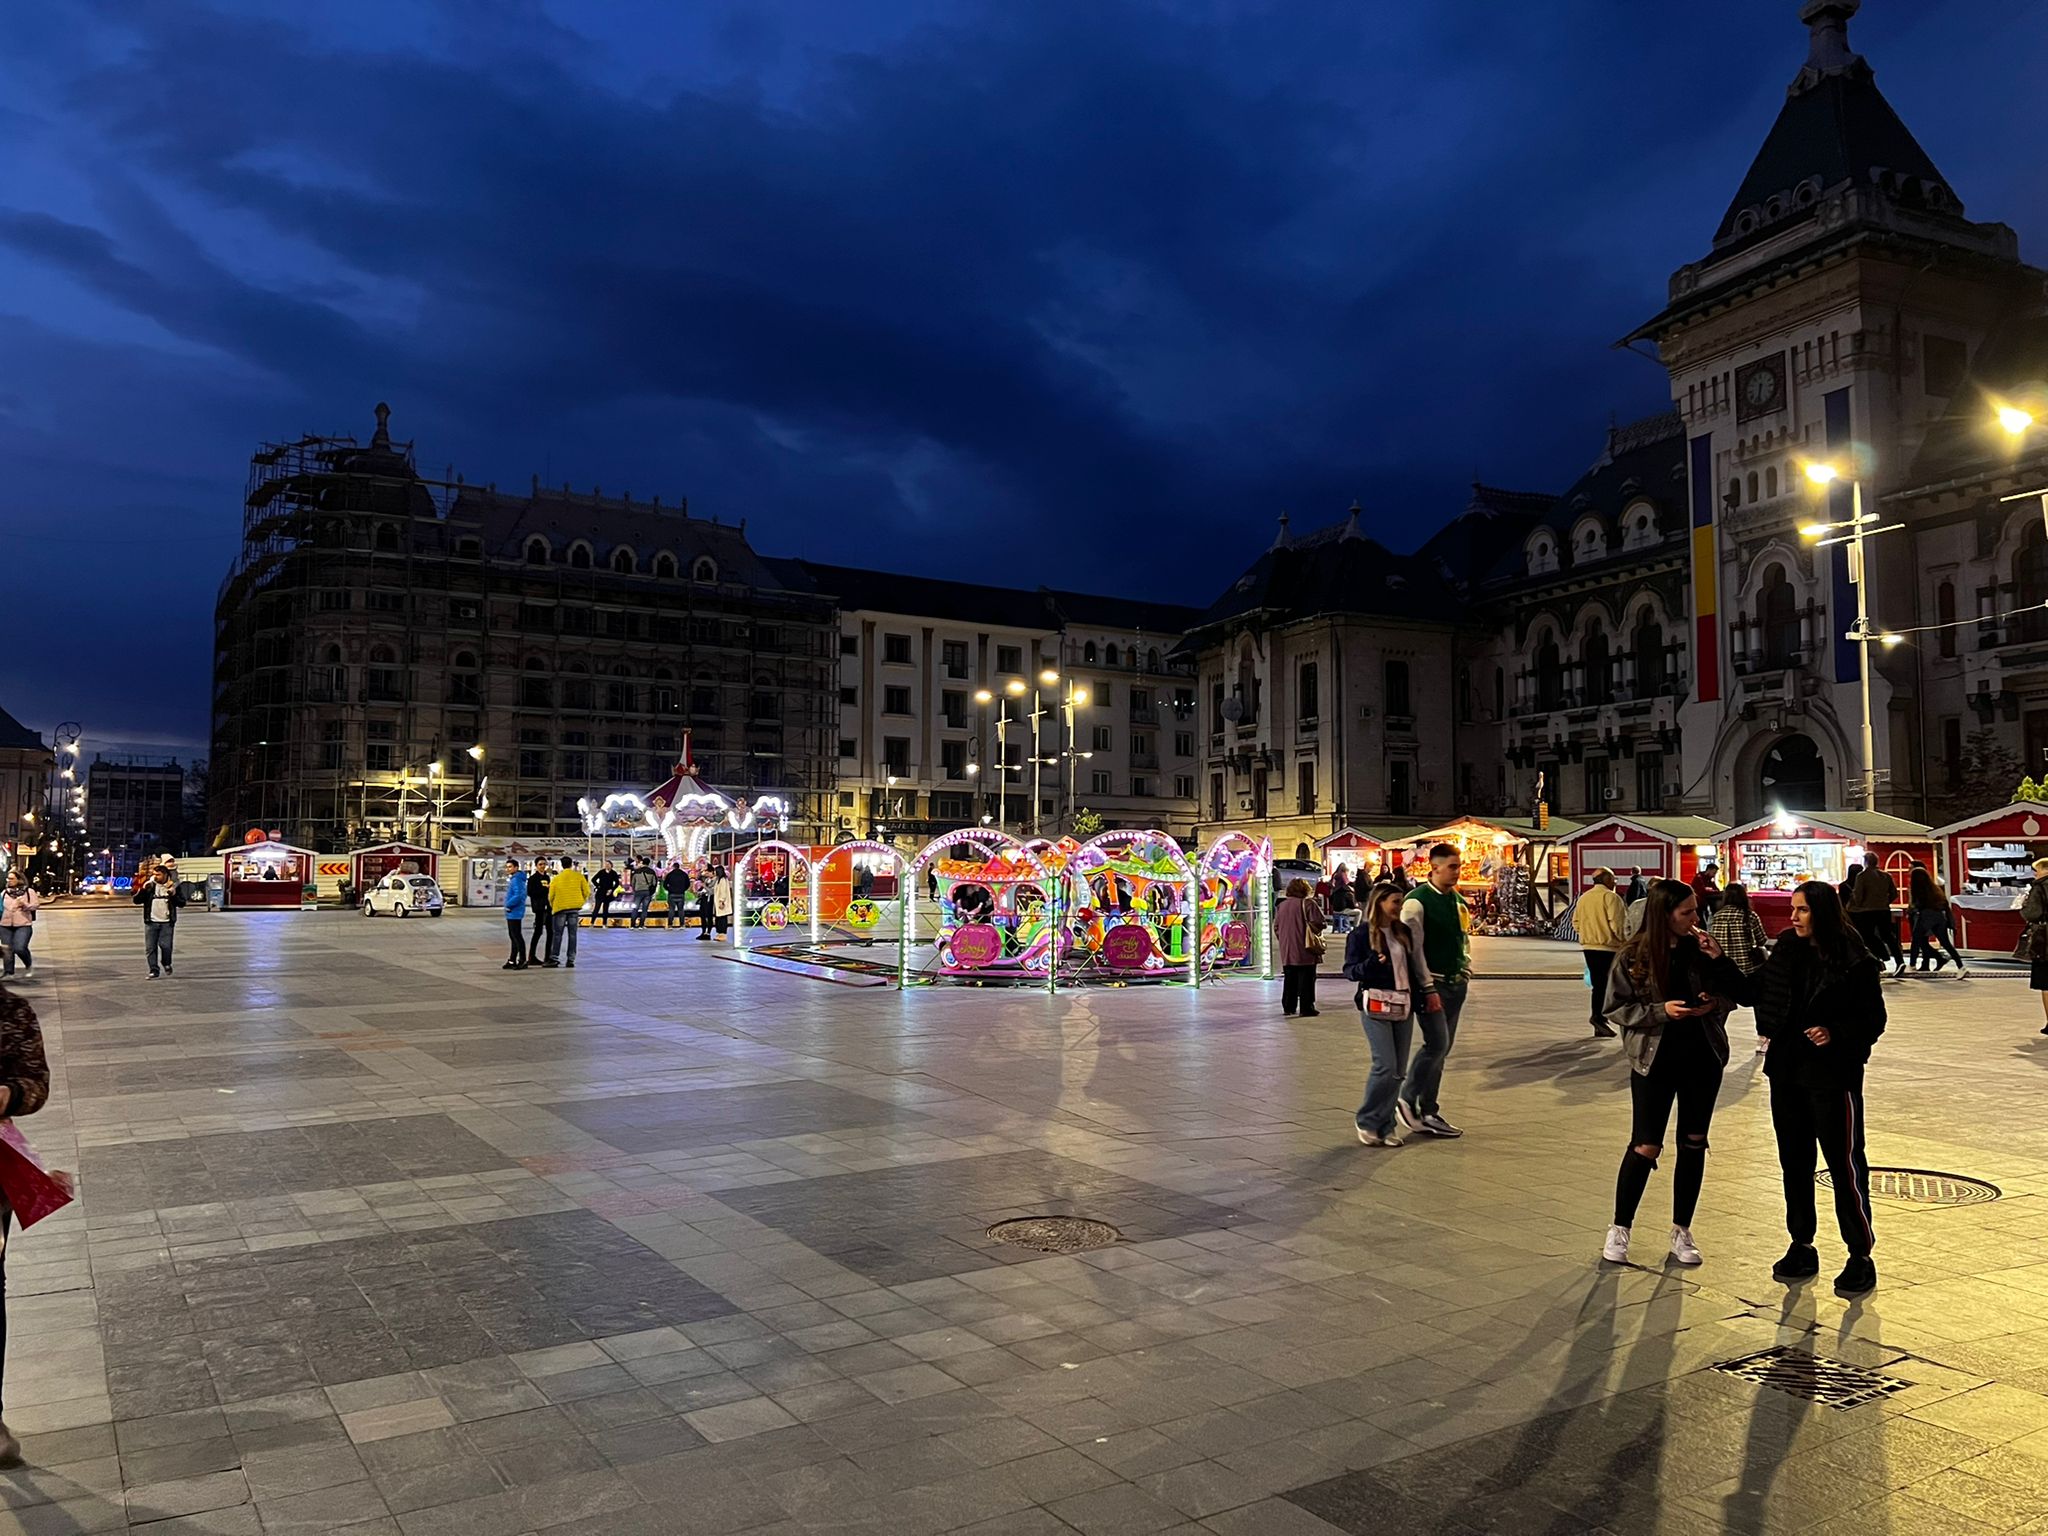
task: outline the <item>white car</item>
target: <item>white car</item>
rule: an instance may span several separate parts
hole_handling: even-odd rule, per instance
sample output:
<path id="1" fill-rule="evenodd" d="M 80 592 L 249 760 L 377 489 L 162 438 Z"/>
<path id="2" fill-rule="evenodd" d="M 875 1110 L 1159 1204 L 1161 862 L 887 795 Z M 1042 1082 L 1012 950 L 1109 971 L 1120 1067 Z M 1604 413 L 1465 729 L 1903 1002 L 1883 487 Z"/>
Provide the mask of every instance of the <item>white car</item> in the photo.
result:
<path id="1" fill-rule="evenodd" d="M 442 916 L 444 909 L 444 896 L 435 879 L 421 874 L 391 874 L 371 888 L 362 901 L 362 910 L 365 916 L 390 915 L 403 918 L 415 915 Z"/>

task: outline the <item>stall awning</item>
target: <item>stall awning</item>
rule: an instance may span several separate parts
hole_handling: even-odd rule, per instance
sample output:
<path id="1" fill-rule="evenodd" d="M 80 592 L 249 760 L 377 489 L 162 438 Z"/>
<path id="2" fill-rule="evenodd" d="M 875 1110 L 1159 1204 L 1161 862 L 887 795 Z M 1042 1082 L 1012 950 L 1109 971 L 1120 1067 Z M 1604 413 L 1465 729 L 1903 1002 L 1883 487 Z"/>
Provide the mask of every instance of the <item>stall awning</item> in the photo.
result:
<path id="1" fill-rule="evenodd" d="M 2032 815 L 2043 819 L 2044 824 L 2048 824 L 2048 803 L 2022 800 L 1933 829 L 1931 836 L 1938 838 L 1964 832 L 2018 815 Z"/>
<path id="2" fill-rule="evenodd" d="M 1489 833 L 1505 833 L 1515 840 L 1548 842 L 1559 841 L 1581 829 L 1582 823 L 1552 815 L 1546 827 L 1539 828 L 1531 817 L 1462 817 L 1453 822 L 1421 833 L 1413 840 L 1417 842 L 1459 836 L 1469 836 L 1476 832 Z"/>
<path id="3" fill-rule="evenodd" d="M 1405 847 L 1427 835 L 1427 828 L 1414 824 L 1368 824 L 1347 826 L 1334 833 L 1319 839 L 1313 845 L 1317 850 L 1372 847 Z"/>
<path id="4" fill-rule="evenodd" d="M 1736 841 L 1786 822 L 1809 827 L 1859 841 L 1932 841 L 1936 834 L 1926 825 L 1878 812 L 1828 810 L 1772 813 L 1726 831 L 1720 835 L 1719 841 Z"/>
<path id="5" fill-rule="evenodd" d="M 1579 826 L 1560 840 L 1567 842 L 1575 842 L 1611 828 L 1623 828 L 1652 837 L 1684 844 L 1712 843 L 1724 839 L 1728 833 L 1726 825 L 1705 817 L 1648 815 L 1634 816 L 1614 815 Z"/>

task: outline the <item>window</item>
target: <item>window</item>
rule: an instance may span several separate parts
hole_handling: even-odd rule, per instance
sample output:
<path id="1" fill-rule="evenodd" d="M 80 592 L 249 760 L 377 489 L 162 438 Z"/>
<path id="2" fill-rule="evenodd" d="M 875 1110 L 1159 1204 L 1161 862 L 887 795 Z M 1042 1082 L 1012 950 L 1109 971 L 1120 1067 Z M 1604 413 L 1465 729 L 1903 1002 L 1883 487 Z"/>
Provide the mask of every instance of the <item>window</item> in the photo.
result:
<path id="1" fill-rule="evenodd" d="M 690 710 L 694 716 L 713 716 L 719 713 L 718 688 L 708 675 L 700 674 L 692 683 L 690 698 Z"/>
<path id="2" fill-rule="evenodd" d="M 582 607 L 571 605 L 557 609 L 557 617 L 560 629 L 563 634 L 577 635 L 590 633 L 590 611 Z"/>
<path id="3" fill-rule="evenodd" d="M 1739 477 L 1732 477 L 1729 481 L 1725 499 L 1726 505 L 1731 508 L 1739 506 L 1741 501 L 1741 482 Z"/>
<path id="4" fill-rule="evenodd" d="M 323 590 L 318 595 L 318 608 L 322 611 L 346 611 L 352 606 L 352 593 L 347 590 Z"/>
<path id="5" fill-rule="evenodd" d="M 722 639 L 722 632 L 719 619 L 707 617 L 691 617 L 688 623 L 688 637 L 691 644 L 718 645 Z"/>
<path id="6" fill-rule="evenodd" d="M 884 663 L 906 665 L 912 663 L 912 642 L 910 636 L 898 634 L 884 634 Z"/>
<path id="7" fill-rule="evenodd" d="M 1636 697 L 1648 698 L 1663 692 L 1667 685 L 1666 650 L 1662 624 L 1652 612 L 1645 610 L 1636 629 L 1633 646 L 1636 674 Z M 1638 809 L 1648 809 L 1646 805 L 1639 800 Z"/>
<path id="8" fill-rule="evenodd" d="M 946 726 L 956 730 L 965 729 L 967 725 L 967 694 L 962 690 L 944 690 L 941 695 L 941 705 L 942 717 Z"/>
<path id="9" fill-rule="evenodd" d="M 395 701 L 402 698 L 402 673 L 396 664 L 396 657 L 390 648 L 380 646 L 371 648 L 366 678 L 369 697 L 373 700 Z"/>
<path id="10" fill-rule="evenodd" d="M 524 629 L 551 633 L 555 626 L 555 609 L 549 605 L 532 603 L 521 603 L 517 615 L 519 626 Z"/>
<path id="11" fill-rule="evenodd" d="M 1116 666 L 1120 664 L 1120 658 L 1119 647 L 1113 642 L 1107 645 L 1105 655 L 1106 663 L 1110 666 Z"/>
<path id="12" fill-rule="evenodd" d="M 1107 795 L 1112 793 L 1111 785 L 1112 779 L 1110 772 L 1103 770 L 1093 770 L 1090 775 L 1090 793 L 1100 795 Z"/>
<path id="13" fill-rule="evenodd" d="M 592 552 L 588 543 L 579 540 L 572 544 L 569 551 L 568 563 L 573 569 L 588 569 L 592 565 Z"/>
<path id="14" fill-rule="evenodd" d="M 997 647 L 997 659 L 996 670 L 1003 674 L 1022 674 L 1022 648 L 1014 645 L 1002 645 Z"/>
<path id="15" fill-rule="evenodd" d="M 547 760 L 548 754 L 540 750 L 529 748 L 522 748 L 519 753 L 519 774 L 522 779 L 545 779 L 549 777 Z"/>
<path id="16" fill-rule="evenodd" d="M 1535 537 L 1527 547 L 1526 555 L 1528 572 L 1533 575 L 1555 572 L 1558 568 L 1558 551 L 1556 541 L 1547 533 Z"/>
<path id="17" fill-rule="evenodd" d="M 967 743 L 963 741 L 949 741 L 940 743 L 942 777 L 948 780 L 960 780 L 966 778 L 967 752 Z"/>
<path id="18" fill-rule="evenodd" d="M 633 713 L 636 707 L 635 690 L 630 683 L 615 682 L 607 683 L 605 693 L 605 709 L 614 716 Z"/>
<path id="19" fill-rule="evenodd" d="M 1192 732 L 1175 732 L 1173 738 L 1173 750 L 1175 755 L 1179 757 L 1191 757 L 1194 753 L 1194 736 Z"/>
<path id="20" fill-rule="evenodd" d="M 910 740 L 903 737 L 885 737 L 883 743 L 883 766 L 887 774 L 899 777 L 907 777 L 909 772 Z"/>
<path id="21" fill-rule="evenodd" d="M 1113 686 L 1107 679 L 1097 679 L 1094 685 L 1091 701 L 1096 707 L 1109 708 L 1113 701 Z"/>
<path id="22" fill-rule="evenodd" d="M 605 773 L 608 780 L 614 784 L 623 783 L 629 780 L 631 775 L 629 754 L 622 752 L 608 752 L 605 757 Z"/>
<path id="23" fill-rule="evenodd" d="M 1963 755 L 1961 722 L 1960 717 L 1946 717 L 1941 720 L 1942 758 L 1946 788 L 1953 791 L 1961 787 L 1963 775 Z"/>
<path id="24" fill-rule="evenodd" d="M 549 562 L 551 555 L 550 547 L 546 539 L 538 536 L 527 539 L 523 555 L 527 564 L 543 565 Z"/>
<path id="25" fill-rule="evenodd" d="M 693 563 L 691 579 L 696 582 L 706 584 L 716 583 L 718 576 L 718 568 L 716 562 L 707 555 L 699 558 Z"/>
<path id="26" fill-rule="evenodd" d="M 1779 480 L 1778 469 L 1774 466 L 1768 466 L 1765 471 L 1765 498 L 1775 498 L 1779 492 Z"/>
<path id="27" fill-rule="evenodd" d="M 908 686 L 892 685 L 885 687 L 883 709 L 886 714 L 905 715 L 911 714 L 911 690 Z"/>
<path id="28" fill-rule="evenodd" d="M 1103 724 L 1092 727 L 1092 736 L 1091 740 L 1092 750 L 1099 751 L 1107 751 L 1112 749 L 1112 728 Z"/>
<path id="29" fill-rule="evenodd" d="M 588 710 L 593 707 L 594 689 L 592 682 L 586 677 L 572 677 L 564 682 L 562 690 L 562 704 L 565 709 L 578 710 Z"/>
<path id="30" fill-rule="evenodd" d="M 1148 778 L 1140 776 L 1134 776 L 1131 781 L 1131 796 L 1137 798 L 1149 798 L 1152 792 L 1151 782 Z"/>
<path id="31" fill-rule="evenodd" d="M 1177 775 L 1174 780 L 1174 796 L 1178 799 L 1192 801 L 1195 795 L 1195 781 L 1193 775 Z"/>
<path id="32" fill-rule="evenodd" d="M 930 798 L 930 815 L 933 820 L 962 825 L 974 819 L 973 797 L 969 794 L 955 793 L 934 793 Z"/>
<path id="33" fill-rule="evenodd" d="M 1654 752 L 1639 752 L 1636 757 L 1636 810 L 1644 812 L 1660 812 L 1664 806 L 1663 762 L 1661 754 Z"/>
<path id="34" fill-rule="evenodd" d="M 1211 733 L 1220 736 L 1225 730 L 1226 722 L 1224 713 L 1225 685 L 1219 681 L 1211 684 Z"/>
<path id="35" fill-rule="evenodd" d="M 1496 666 L 1494 676 L 1494 690 L 1493 720 L 1499 721 L 1505 718 L 1505 668 Z"/>
<path id="36" fill-rule="evenodd" d="M 655 686 L 650 693 L 649 707 L 652 712 L 664 714 L 677 712 L 677 693 L 675 688 L 670 686 Z"/>
<path id="37" fill-rule="evenodd" d="M 1560 651 L 1554 637 L 1548 637 L 1538 649 L 1535 660 L 1536 703 L 1539 711 L 1552 711 L 1562 708 L 1564 703 L 1563 672 Z"/>
<path id="38" fill-rule="evenodd" d="M 1604 705 L 1612 700 L 1612 663 L 1610 645 L 1605 631 L 1596 625 L 1588 634 L 1583 646 L 1583 663 L 1585 694 L 1584 702 L 1589 705 Z"/>
<path id="39" fill-rule="evenodd" d="M 1962 341 L 1930 334 L 1922 337 L 1923 385 L 1925 392 L 1931 395 L 1946 396 L 1952 394 L 1964 379 L 1968 365 L 1967 347 Z"/>
<path id="40" fill-rule="evenodd" d="M 371 771 L 384 772 L 392 771 L 394 766 L 394 748 L 391 744 L 369 743 L 365 750 L 365 768 Z"/>
<path id="41" fill-rule="evenodd" d="M 1319 717 L 1319 670 L 1316 662 L 1308 662 L 1301 665 L 1298 672 L 1297 695 L 1297 711 L 1299 722 L 1305 726 L 1315 724 Z"/>
<path id="42" fill-rule="evenodd" d="M 1457 718 L 1462 723 L 1470 723 L 1473 719 L 1472 686 L 1470 670 L 1461 668 L 1458 674 L 1457 689 Z"/>
<path id="43" fill-rule="evenodd" d="M 1149 732 L 1134 732 L 1131 737 L 1130 746 L 1134 756 L 1146 757 L 1152 755 L 1154 748 L 1153 738 Z"/>
<path id="44" fill-rule="evenodd" d="M 561 777 L 573 781 L 581 781 L 587 777 L 587 762 L 588 754 L 582 750 L 568 750 L 561 753 Z"/>
<path id="45" fill-rule="evenodd" d="M 1944 625 L 1954 624 L 1956 616 L 1956 594 L 1953 580 L 1943 580 L 1937 588 L 1937 622 Z M 1945 628 L 1939 631 L 1939 656 L 1950 659 L 1956 655 L 1956 633 L 1953 629 Z"/>
<path id="46" fill-rule="evenodd" d="M 967 642 L 948 639 L 942 643 L 942 666 L 945 677 L 952 679 L 965 679 L 968 675 L 969 656 Z"/>
<path id="47" fill-rule="evenodd" d="M 1413 763 L 1405 759 L 1392 759 L 1389 764 L 1388 812 L 1396 816 L 1406 816 L 1412 813 L 1414 804 L 1413 787 Z"/>
<path id="48" fill-rule="evenodd" d="M 656 555 L 653 567 L 653 576 L 662 579 L 673 579 L 677 573 L 677 565 L 675 557 L 667 551 L 662 551 Z"/>
<path id="49" fill-rule="evenodd" d="M 840 655 L 850 657 L 858 656 L 859 651 L 858 636 L 843 633 L 840 638 Z"/>
<path id="50" fill-rule="evenodd" d="M 1296 777 L 1296 813 L 1303 815 L 1313 814 L 1316 808 L 1316 766 L 1313 760 L 1303 760 L 1297 764 Z"/>
<path id="51" fill-rule="evenodd" d="M 1152 697 L 1149 689 L 1135 688 L 1130 689 L 1128 705 L 1130 718 L 1134 721 L 1150 722 L 1154 719 Z"/>
<path id="52" fill-rule="evenodd" d="M 375 548 L 381 552 L 398 552 L 401 547 L 400 535 L 395 525 L 379 523 L 375 533 Z"/>
<path id="53" fill-rule="evenodd" d="M 1210 819 L 1220 820 L 1224 817 L 1225 804 L 1224 777 L 1220 774 L 1212 774 L 1210 778 Z"/>
<path id="54" fill-rule="evenodd" d="M 1748 500 L 1753 504 L 1759 499 L 1759 477 L 1757 472 L 1753 470 L 1747 473 L 1746 486 Z"/>
<path id="55" fill-rule="evenodd" d="M 856 738 L 842 737 L 838 739 L 838 756 L 842 759 L 850 760 L 858 757 L 858 747 Z"/>
<path id="56" fill-rule="evenodd" d="M 1587 759 L 1584 769 L 1584 809 L 1590 814 L 1604 814 L 1609 795 L 1609 762 L 1605 759 Z"/>
<path id="57" fill-rule="evenodd" d="M 845 706 L 855 706 L 859 703 L 857 686 L 842 686 L 839 690 L 839 702 Z"/>
<path id="58" fill-rule="evenodd" d="M 2014 606 L 2023 609 L 2031 607 L 2035 610 L 2018 614 L 2007 630 L 2007 640 L 2032 643 L 2048 638 L 2048 613 L 2040 612 L 2040 605 L 2048 599 L 2048 539 L 2039 520 L 2030 519 L 2028 528 L 2013 562 Z M 2038 766 L 2037 762 L 2025 765 L 2030 773 Z"/>
<path id="59" fill-rule="evenodd" d="M 449 680 L 449 700 L 452 704 L 473 706 L 480 703 L 480 677 L 476 669 L 476 658 L 472 653 L 464 651 L 454 654 Z"/>
<path id="60" fill-rule="evenodd" d="M 1094 664 L 1098 658 L 1098 646 L 1092 639 L 1083 644 L 1082 661 L 1087 664 Z"/>
<path id="61" fill-rule="evenodd" d="M 611 568 L 614 573 L 630 575 L 637 573 L 637 562 L 635 554 L 630 548 L 620 547 L 614 553 L 611 559 Z"/>
<path id="62" fill-rule="evenodd" d="M 1758 602 L 1764 665 L 1773 668 L 1783 668 L 1797 665 L 1801 658 L 1800 630 L 1801 626 L 1796 594 L 1783 567 L 1773 564 L 1767 572 Z"/>
<path id="63" fill-rule="evenodd" d="M 1409 682 L 1410 674 L 1408 661 L 1402 660 L 1388 660 L 1384 665 L 1385 711 L 1390 718 L 1409 718 L 1413 715 Z"/>
<path id="64" fill-rule="evenodd" d="M 771 721 L 779 719 L 781 714 L 780 695 L 766 678 L 759 678 L 750 693 L 749 704 L 750 718 L 755 721 Z"/>

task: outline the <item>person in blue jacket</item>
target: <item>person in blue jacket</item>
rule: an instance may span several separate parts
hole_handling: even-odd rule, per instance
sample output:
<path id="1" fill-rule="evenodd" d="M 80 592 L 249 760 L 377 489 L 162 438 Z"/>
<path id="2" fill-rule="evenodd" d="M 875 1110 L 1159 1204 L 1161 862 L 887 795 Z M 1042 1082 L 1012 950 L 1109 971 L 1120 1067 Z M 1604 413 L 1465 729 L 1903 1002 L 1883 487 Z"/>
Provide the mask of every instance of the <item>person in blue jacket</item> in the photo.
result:
<path id="1" fill-rule="evenodd" d="M 524 941 L 523 928 L 527 907 L 528 876 L 522 869 L 517 859 L 508 859 L 504 868 L 504 910 L 511 946 L 511 955 L 502 969 L 526 969 L 528 957 Z"/>

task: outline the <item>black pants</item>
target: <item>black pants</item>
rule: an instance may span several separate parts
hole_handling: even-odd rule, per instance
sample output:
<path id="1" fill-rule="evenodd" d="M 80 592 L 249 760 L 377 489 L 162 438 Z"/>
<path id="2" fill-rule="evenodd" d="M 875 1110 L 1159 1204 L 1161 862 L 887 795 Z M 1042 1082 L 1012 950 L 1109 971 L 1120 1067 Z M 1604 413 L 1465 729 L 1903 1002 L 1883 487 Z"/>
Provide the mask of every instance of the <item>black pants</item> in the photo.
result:
<path id="1" fill-rule="evenodd" d="M 1636 1152 L 1638 1145 L 1663 1146 L 1674 1102 L 1677 1108 L 1678 1147 L 1673 1189 L 1673 1225 L 1689 1226 L 1696 1210 L 1703 1179 L 1710 1126 L 1723 1068 L 1702 1041 L 1674 1037 L 1670 1026 L 1648 1073 L 1631 1073 L 1632 1118 L 1631 1139 L 1618 1175 L 1614 1224 L 1630 1227 L 1657 1161 Z"/>
<path id="2" fill-rule="evenodd" d="M 595 899 L 593 926 L 608 925 L 611 903 L 614 898 L 610 895 L 599 895 Z"/>
<path id="3" fill-rule="evenodd" d="M 669 893 L 667 904 L 666 926 L 673 928 L 687 925 L 683 908 L 686 893 Z"/>
<path id="4" fill-rule="evenodd" d="M 550 912 L 546 909 L 535 908 L 532 915 L 532 933 L 527 952 L 528 964 L 544 959 L 555 959 L 556 944 Z"/>
<path id="5" fill-rule="evenodd" d="M 0 1382 L 4 1382 L 4 1368 L 7 1339 L 5 1286 L 5 1247 L 11 1229 L 11 1210 L 4 1199 L 0 1199 Z M 0 1401 L 0 1418 L 4 1418 L 4 1401 Z"/>
<path id="6" fill-rule="evenodd" d="M 1316 1014 L 1315 996 L 1316 964 L 1282 966 L 1283 991 L 1282 1006 L 1284 1014 L 1292 1015 L 1299 1011 L 1304 1017 Z"/>
<path id="7" fill-rule="evenodd" d="M 1950 915 L 1945 912 L 1915 912 L 1912 922 L 1913 940 L 1911 954 L 1911 964 L 1925 970 L 1931 960 L 1939 964 L 1940 956 L 1935 946 L 1939 946 L 1961 971 L 1964 963 L 1950 936 Z"/>
<path id="8" fill-rule="evenodd" d="M 1865 1147 L 1861 1086 L 1838 1089 L 1815 1089 L 1772 1081 L 1770 1103 L 1784 1185 L 1787 1229 L 1794 1242 L 1812 1244 L 1817 1228 L 1814 1168 L 1816 1144 L 1830 1173 L 1838 1223 L 1845 1246 L 1852 1256 L 1869 1256 L 1875 1244 L 1869 1197 L 1870 1176 Z"/>
<path id="9" fill-rule="evenodd" d="M 1898 937 L 1898 923 L 1890 910 L 1879 912 L 1850 913 L 1859 934 L 1872 954 L 1878 959 L 1881 967 L 1888 960 L 1903 963 L 1903 954 Z"/>
<path id="10" fill-rule="evenodd" d="M 513 963 L 522 965 L 526 963 L 526 952 L 523 935 L 523 918 L 510 917 L 506 919 L 511 948 L 508 960 Z"/>
<path id="11" fill-rule="evenodd" d="M 1605 1023 L 1604 1010 L 1610 976 L 1615 959 L 1615 951 L 1588 949 L 1582 951 L 1591 985 L 1590 1022 L 1596 1030 Z"/>

